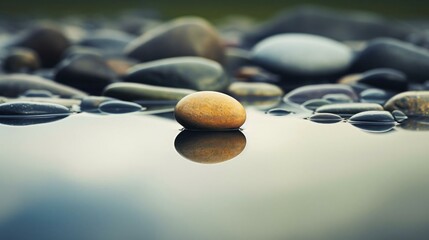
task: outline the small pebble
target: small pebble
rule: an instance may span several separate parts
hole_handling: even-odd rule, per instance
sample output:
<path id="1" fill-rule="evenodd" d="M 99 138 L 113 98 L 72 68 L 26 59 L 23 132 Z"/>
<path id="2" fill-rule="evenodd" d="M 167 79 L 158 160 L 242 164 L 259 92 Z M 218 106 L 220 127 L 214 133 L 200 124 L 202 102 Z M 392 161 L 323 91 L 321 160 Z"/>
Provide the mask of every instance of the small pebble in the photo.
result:
<path id="1" fill-rule="evenodd" d="M 382 105 L 371 103 L 342 103 L 340 104 L 335 104 L 327 105 L 319 107 L 316 111 L 318 113 L 330 113 L 337 114 L 343 117 L 349 117 L 355 114 L 366 111 L 373 111 L 371 110 L 382 111 L 383 109 Z"/>
<path id="2" fill-rule="evenodd" d="M 398 123 L 401 123 L 407 120 L 408 118 L 402 111 L 398 110 L 394 110 L 392 113 L 393 116 Z"/>
<path id="3" fill-rule="evenodd" d="M 237 129 L 243 125 L 246 119 L 246 112 L 243 106 L 235 99 L 225 94 L 211 91 L 203 91 L 188 95 L 179 101 L 175 109 L 175 118 L 181 125 L 188 129 L 201 129 L 212 130 L 233 129 Z"/>
<path id="4" fill-rule="evenodd" d="M 318 108 L 322 106 L 332 104 L 332 102 L 325 99 L 312 99 L 307 101 L 302 104 L 303 107 L 312 111 L 314 111 Z"/>
<path id="5" fill-rule="evenodd" d="M 265 113 L 267 114 L 275 116 L 284 116 L 294 113 L 286 109 L 280 108 L 274 108 L 269 110 Z"/>
<path id="6" fill-rule="evenodd" d="M 388 97 L 388 93 L 386 91 L 379 89 L 372 88 L 362 91 L 360 94 L 361 102 L 368 103 L 372 103 L 383 104 L 387 101 Z"/>
<path id="7" fill-rule="evenodd" d="M 333 103 L 349 103 L 353 102 L 353 99 L 349 96 L 345 94 L 341 94 L 341 93 L 339 94 L 328 94 L 324 96 L 323 96 L 322 100 L 323 99 Z"/>
<path id="8" fill-rule="evenodd" d="M 340 116 L 335 114 L 327 113 L 316 113 L 309 118 L 310 121 L 320 123 L 327 124 L 331 124 L 340 122 L 344 119 Z"/>

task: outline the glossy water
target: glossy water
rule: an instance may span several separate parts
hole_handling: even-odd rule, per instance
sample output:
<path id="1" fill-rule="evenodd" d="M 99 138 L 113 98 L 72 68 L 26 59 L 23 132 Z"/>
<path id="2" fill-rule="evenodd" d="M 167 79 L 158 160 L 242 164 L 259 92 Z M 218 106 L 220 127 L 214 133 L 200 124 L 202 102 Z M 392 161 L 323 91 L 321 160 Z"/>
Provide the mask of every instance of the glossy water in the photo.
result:
<path id="1" fill-rule="evenodd" d="M 386 134 L 373 134 L 365 132 L 347 123 L 322 124 L 287 116 L 273 116 L 249 109 L 247 121 L 241 133 L 232 134 L 228 132 L 204 135 L 197 132 L 190 132 L 181 137 L 181 126 L 173 120 L 139 113 L 128 115 L 112 115 L 76 114 L 55 122 L 26 126 L 0 126 L 0 239 L 263 239 L 427 239 L 429 219 L 429 167 L 427 149 L 429 138 L 428 132 L 405 130 L 398 127 Z M 198 154 L 189 160 L 183 150 L 211 150 L 215 156 L 224 157 L 224 161 L 198 161 Z"/>

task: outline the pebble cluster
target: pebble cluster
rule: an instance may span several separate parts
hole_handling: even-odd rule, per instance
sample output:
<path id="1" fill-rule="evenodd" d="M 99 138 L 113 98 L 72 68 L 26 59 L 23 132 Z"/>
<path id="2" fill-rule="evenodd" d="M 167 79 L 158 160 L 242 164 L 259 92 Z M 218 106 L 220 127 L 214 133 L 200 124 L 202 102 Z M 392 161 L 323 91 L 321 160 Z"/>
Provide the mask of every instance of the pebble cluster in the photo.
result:
<path id="1" fill-rule="evenodd" d="M 141 15 L 126 15 L 114 20 L 92 20 L 83 18 L 72 21 L 66 19 L 49 23 L 40 21 L 33 24 L 23 21 L 20 25 L 11 20 L 0 20 L 0 122 L 14 125 L 23 125 L 53 121 L 73 113 L 88 112 L 103 114 L 120 114 L 153 110 L 154 106 L 162 106 L 168 111 L 174 111 L 176 120 L 186 129 L 201 130 L 225 130 L 238 129 L 246 122 L 245 106 L 255 106 L 271 115 L 294 115 L 319 123 L 334 123 L 344 121 L 369 131 L 386 132 L 400 124 L 418 129 L 412 121 L 417 118 L 419 123 L 429 122 L 429 47 L 429 37 L 426 31 L 403 24 L 387 24 L 383 17 L 362 20 L 354 14 L 313 7 L 304 7 L 281 13 L 260 26 L 237 27 L 238 23 L 233 21 L 222 25 L 215 25 L 200 17 L 184 17 L 165 22 L 158 18 Z"/>

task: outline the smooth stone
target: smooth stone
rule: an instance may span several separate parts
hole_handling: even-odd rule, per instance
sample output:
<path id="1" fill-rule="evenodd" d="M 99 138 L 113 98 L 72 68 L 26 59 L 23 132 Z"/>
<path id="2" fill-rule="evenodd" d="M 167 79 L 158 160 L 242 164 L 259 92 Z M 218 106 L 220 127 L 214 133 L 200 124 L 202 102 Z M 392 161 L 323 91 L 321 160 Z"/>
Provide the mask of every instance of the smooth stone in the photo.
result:
<path id="1" fill-rule="evenodd" d="M 117 100 L 117 99 L 109 97 L 99 96 L 88 96 L 83 98 L 82 98 L 79 107 L 80 105 L 80 110 L 84 112 L 96 112 L 99 110 L 99 106 L 104 103 L 107 102 Z"/>
<path id="2" fill-rule="evenodd" d="M 11 97 L 17 97 L 23 94 L 29 90 L 45 90 L 50 92 L 55 95 L 57 95 L 64 98 L 68 98 L 78 96 L 86 96 L 87 94 L 81 91 L 68 86 L 57 83 L 47 79 L 42 78 L 37 76 L 24 74 L 10 74 L 8 75 L 0 75 L 0 96 Z"/>
<path id="3" fill-rule="evenodd" d="M 161 59 L 184 56 L 196 56 L 206 58 L 222 63 L 224 62 L 225 55 L 222 41 L 215 29 L 212 25 L 203 19 L 195 17 L 185 17 L 177 19 L 155 28 L 146 32 L 140 37 L 129 43 L 125 50 L 125 54 L 129 57 L 134 58 L 142 62 L 146 62 Z"/>
<path id="4" fill-rule="evenodd" d="M 267 83 L 260 83 L 240 82 L 233 82 L 228 88 L 228 93 L 233 96 L 236 97 L 254 97 L 261 98 L 268 97 L 266 98 L 275 97 L 280 97 L 284 94 L 282 89 L 275 85 Z"/>
<path id="5" fill-rule="evenodd" d="M 132 102 L 114 100 L 112 101 L 108 101 L 100 104 L 99 109 L 100 111 L 104 113 L 115 114 L 122 114 L 135 112 L 140 111 L 143 109 L 140 105 Z"/>
<path id="6" fill-rule="evenodd" d="M 50 68 L 55 66 L 61 59 L 66 49 L 70 46 L 70 42 L 64 34 L 59 27 L 51 25 L 45 25 L 43 26 L 39 26 L 29 29 L 21 34 L 19 35 L 8 44 L 8 47 L 22 47 L 26 48 L 31 49 L 36 52 L 41 62 L 41 67 L 46 68 Z"/>
<path id="7" fill-rule="evenodd" d="M 238 69 L 243 68 L 241 67 L 247 66 L 251 64 L 251 55 L 250 51 L 238 48 L 227 48 L 226 50 L 225 63 L 225 68 L 227 72 L 231 75 L 234 75 Z"/>
<path id="8" fill-rule="evenodd" d="M 232 131 L 192 131 L 184 130 L 179 133 L 175 140 L 174 144 L 175 148 L 180 155 L 192 161 L 204 164 L 211 164 L 220 163 L 234 158 L 240 154 L 245 148 L 247 140 L 244 134 L 240 130 Z"/>
<path id="9" fill-rule="evenodd" d="M 284 97 L 284 101 L 290 101 L 295 103 L 300 104 L 312 99 L 319 99 L 328 94 L 344 94 L 350 97 L 353 101 L 357 101 L 358 97 L 351 87 L 347 85 L 335 84 L 319 84 L 315 85 L 311 85 L 300 87 L 291 91 Z"/>
<path id="10" fill-rule="evenodd" d="M 19 102 L 11 102 L 0 104 L 0 116 L 13 116 L 35 115 L 58 114 L 68 114 L 70 113 L 69 109 L 63 106 L 58 104 L 48 103 L 41 103 L 33 102 L 21 101 Z"/>
<path id="11" fill-rule="evenodd" d="M 106 86 L 117 81 L 117 76 L 115 72 L 111 69 L 101 57 L 90 55 L 82 55 L 74 57 L 73 59 L 67 59 L 65 60 L 57 66 L 55 76 L 55 81 L 81 90 L 89 93 L 93 95 L 100 95 Z"/>
<path id="12" fill-rule="evenodd" d="M 409 92 L 404 92 L 396 95 L 389 99 L 384 106 L 385 109 L 389 111 L 399 110 L 408 116 L 429 116 L 429 91 L 407 91 Z"/>
<path id="13" fill-rule="evenodd" d="M 399 123 L 401 123 L 407 120 L 408 118 L 402 111 L 398 110 L 394 110 L 392 113 L 393 116 L 395 120 Z"/>
<path id="14" fill-rule="evenodd" d="M 187 129 L 199 129 L 212 130 L 233 129 L 237 129 L 243 125 L 246 119 L 246 112 L 243 106 L 235 99 L 225 94 L 211 91 L 203 91 L 201 92 L 197 92 L 189 95 L 180 100 L 177 104 L 174 112 L 176 120 Z"/>
<path id="15" fill-rule="evenodd" d="M 349 122 L 359 122 L 378 123 L 394 123 L 395 121 L 394 117 L 393 116 L 390 112 L 386 111 L 363 111 L 365 112 L 361 112 L 354 115 L 349 118 Z"/>
<path id="16" fill-rule="evenodd" d="M 328 94 L 326 95 L 325 95 L 321 98 L 323 99 L 333 103 L 349 103 L 353 102 L 353 99 L 349 98 L 351 97 L 345 94 Z"/>
<path id="17" fill-rule="evenodd" d="M 255 46 L 252 51 L 252 61 L 256 64 L 274 73 L 288 76 L 307 77 L 327 76 L 334 75 L 345 72 L 349 67 L 353 59 L 353 53 L 350 48 L 343 44 L 330 39 L 314 35 L 302 34 L 283 34 L 266 38 Z"/>
<path id="18" fill-rule="evenodd" d="M 194 90 L 188 89 L 173 88 L 154 86 L 145 84 L 120 82 L 121 83 L 115 83 L 108 86 L 104 89 L 103 95 L 127 101 L 146 100 L 179 100 L 186 96 L 195 92 Z"/>
<path id="19" fill-rule="evenodd" d="M 429 50 L 415 46 L 407 43 L 392 39 L 378 39 L 370 42 L 364 50 L 358 54 L 351 69 L 352 72 L 361 72 L 373 69 L 384 68 L 388 68 L 395 69 L 404 73 L 411 82 L 423 82 L 429 79 L 429 60 Z"/>
<path id="20" fill-rule="evenodd" d="M 316 113 L 330 113 L 337 114 L 343 117 L 349 117 L 355 114 L 366 111 L 382 111 L 383 109 L 382 105 L 371 103 L 340 103 L 338 104 L 334 104 L 322 106 L 316 109 Z"/>
<path id="21" fill-rule="evenodd" d="M 285 116 L 291 114 L 292 114 L 294 113 L 286 109 L 282 108 L 275 108 L 268 110 L 266 113 L 266 114 L 276 116 Z"/>
<path id="22" fill-rule="evenodd" d="M 314 111 L 318 108 L 322 106 L 332 104 L 332 102 L 328 100 L 324 99 L 312 99 L 303 103 L 302 106 L 303 107 L 309 110 Z"/>
<path id="23" fill-rule="evenodd" d="M 36 90 L 30 89 L 32 90 L 28 90 L 21 95 L 19 96 L 22 97 L 31 97 L 52 98 L 56 96 L 49 91 L 45 90 Z"/>
<path id="24" fill-rule="evenodd" d="M 370 70 L 361 74 L 359 79 L 357 79 L 357 82 L 365 84 L 374 87 L 393 91 L 398 92 L 406 91 L 408 88 L 408 83 L 406 75 L 398 70 L 382 68 L 383 69 L 376 69 Z"/>
<path id="25" fill-rule="evenodd" d="M 388 99 L 389 97 L 388 93 L 385 91 L 380 89 L 370 88 L 372 89 L 368 89 L 361 92 L 360 95 L 361 102 L 370 103 L 375 103 L 383 105 Z"/>
<path id="26" fill-rule="evenodd" d="M 165 59 L 136 65 L 130 69 L 128 74 L 123 80 L 127 82 L 134 82 L 152 85 L 168 87 L 185 88 L 197 90 L 201 91 L 205 90 L 212 91 L 223 91 L 229 86 L 230 81 L 220 64 L 211 60 L 197 57 L 178 57 L 176 58 Z"/>
<path id="27" fill-rule="evenodd" d="M 323 7 L 310 5 L 297 7 L 287 11 L 283 11 L 259 27 L 248 33 L 244 36 L 243 41 L 245 46 L 252 46 L 264 39 L 271 36 L 283 33 L 305 33 L 323 36 L 334 39 L 338 41 L 359 40 L 369 40 L 381 37 L 390 37 L 404 40 L 412 33 L 418 32 L 407 24 L 396 21 L 390 19 L 386 19 L 381 16 L 366 12 L 356 11 L 341 11 Z"/>
<path id="28" fill-rule="evenodd" d="M 344 119 L 340 116 L 335 114 L 327 113 L 317 113 L 308 118 L 310 121 L 318 123 L 327 124 L 331 124 L 340 122 Z"/>
<path id="29" fill-rule="evenodd" d="M 40 61 L 37 53 L 30 49 L 22 48 L 15 48 L 10 50 L 3 59 L 1 64 L 4 71 L 8 73 L 21 73 L 32 72 L 40 68 Z"/>

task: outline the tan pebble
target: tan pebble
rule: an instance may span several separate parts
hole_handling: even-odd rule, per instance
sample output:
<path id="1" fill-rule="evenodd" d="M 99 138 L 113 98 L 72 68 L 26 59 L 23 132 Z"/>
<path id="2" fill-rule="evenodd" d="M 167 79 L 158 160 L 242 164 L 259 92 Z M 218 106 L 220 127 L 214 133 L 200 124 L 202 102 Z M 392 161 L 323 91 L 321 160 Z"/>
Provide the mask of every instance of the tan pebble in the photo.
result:
<path id="1" fill-rule="evenodd" d="M 194 93 L 187 96 L 180 100 L 176 106 L 175 111 L 175 117 L 177 121 L 187 129 L 202 129 L 211 130 L 234 129 L 241 127 L 244 123 L 246 119 L 246 112 L 243 106 L 235 99 L 225 94 L 212 91 L 203 91 Z"/>

